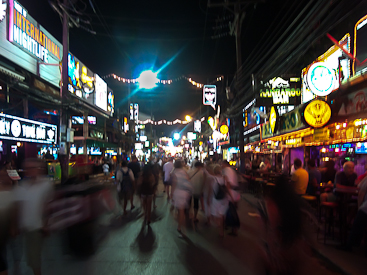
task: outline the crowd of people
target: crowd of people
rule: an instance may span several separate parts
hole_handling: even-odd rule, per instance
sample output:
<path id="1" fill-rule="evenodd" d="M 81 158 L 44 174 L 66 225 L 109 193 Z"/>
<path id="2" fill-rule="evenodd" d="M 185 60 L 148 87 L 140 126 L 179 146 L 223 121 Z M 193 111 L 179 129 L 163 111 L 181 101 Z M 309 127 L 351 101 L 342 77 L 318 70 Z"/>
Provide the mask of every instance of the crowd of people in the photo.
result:
<path id="1" fill-rule="evenodd" d="M 180 237 L 185 236 L 185 219 L 190 216 L 190 210 L 192 205 L 193 210 L 191 215 L 194 223 L 199 222 L 198 215 L 200 205 L 205 215 L 205 224 L 209 225 L 213 221 L 218 224 L 220 237 L 224 235 L 225 220 L 232 225 L 232 234 L 236 235 L 239 223 L 236 211 L 232 211 L 232 215 L 227 215 L 230 205 L 234 210 L 240 198 L 240 194 L 236 190 L 238 186 L 237 174 L 235 170 L 231 168 L 228 162 L 224 161 L 220 164 L 215 164 L 208 161 L 205 165 L 196 158 L 188 165 L 187 160 L 170 157 L 158 160 L 153 158 L 142 166 L 134 155 L 129 163 L 122 161 L 116 171 L 116 184 L 123 211 L 122 217 L 127 215 L 126 207 L 129 199 L 131 203 L 130 209 L 134 209 L 133 200 L 134 193 L 138 194 L 141 200 L 144 211 L 144 224 L 150 225 L 151 210 L 156 207 L 155 201 L 159 180 L 161 174 L 167 200 L 171 205 L 172 209 L 177 209 L 178 224 L 177 229 Z"/>

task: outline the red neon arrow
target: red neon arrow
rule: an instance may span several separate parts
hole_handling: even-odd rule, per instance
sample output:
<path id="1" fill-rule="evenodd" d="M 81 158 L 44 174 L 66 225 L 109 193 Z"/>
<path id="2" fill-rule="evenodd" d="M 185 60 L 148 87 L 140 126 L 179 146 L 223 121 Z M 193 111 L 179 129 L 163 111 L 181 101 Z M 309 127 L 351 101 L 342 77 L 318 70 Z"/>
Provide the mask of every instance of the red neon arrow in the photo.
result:
<path id="1" fill-rule="evenodd" d="M 358 59 L 353 57 L 353 55 L 352 55 L 347 51 L 343 47 L 346 42 L 347 41 L 343 42 L 345 43 L 339 44 L 339 42 L 328 33 L 327 32 L 327 37 L 339 48 L 350 58 L 348 59 L 354 60 L 358 63 L 356 64 L 361 64 Z M 365 59 L 364 63 L 366 61 Z"/>

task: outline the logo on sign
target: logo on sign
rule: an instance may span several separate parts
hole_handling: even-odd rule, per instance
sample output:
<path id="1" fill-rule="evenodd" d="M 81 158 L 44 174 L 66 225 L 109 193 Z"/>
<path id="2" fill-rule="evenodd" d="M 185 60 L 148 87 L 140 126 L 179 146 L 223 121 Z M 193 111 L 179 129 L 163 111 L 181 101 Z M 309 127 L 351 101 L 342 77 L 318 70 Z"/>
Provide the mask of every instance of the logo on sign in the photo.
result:
<path id="1" fill-rule="evenodd" d="M 307 74 L 307 83 L 310 89 L 315 95 L 320 96 L 326 96 L 330 94 L 332 92 L 334 85 L 335 80 L 336 80 L 334 71 L 330 68 L 323 62 L 319 62 L 312 64 Z"/>
<path id="2" fill-rule="evenodd" d="M 272 133 L 274 133 L 277 117 L 277 116 L 274 106 L 272 106 L 271 109 L 269 118 L 270 122 L 270 125 Z"/>
<path id="3" fill-rule="evenodd" d="M 304 117 L 307 123 L 311 126 L 317 128 L 324 126 L 330 119 L 331 117 L 331 109 L 329 105 L 324 101 L 318 100 L 314 100 L 307 105 L 304 112 Z"/>
<path id="4" fill-rule="evenodd" d="M 214 85 L 204 85 L 203 92 L 203 104 L 206 105 L 212 106 L 212 107 L 215 111 L 217 93 L 216 92 L 216 86 Z"/>

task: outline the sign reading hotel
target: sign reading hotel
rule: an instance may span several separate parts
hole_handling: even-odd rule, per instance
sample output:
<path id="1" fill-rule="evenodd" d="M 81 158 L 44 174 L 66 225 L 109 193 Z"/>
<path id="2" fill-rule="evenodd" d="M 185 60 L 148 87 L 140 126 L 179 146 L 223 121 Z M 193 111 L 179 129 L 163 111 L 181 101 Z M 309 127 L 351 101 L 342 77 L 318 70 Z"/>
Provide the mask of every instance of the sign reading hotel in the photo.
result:
<path id="1" fill-rule="evenodd" d="M 259 97 L 255 104 L 258 106 L 265 106 L 269 107 L 275 105 L 280 105 L 278 106 L 287 105 L 299 105 L 301 101 L 301 87 L 300 78 L 286 78 L 276 77 L 265 83 L 260 82 L 260 86 Z"/>
<path id="2" fill-rule="evenodd" d="M 9 0 L 9 23 L 8 40 L 15 45 L 19 47 L 24 51 L 46 63 L 48 63 L 48 58 L 50 54 L 57 59 L 61 61 L 60 51 L 59 47 L 54 39 L 50 37 L 40 30 L 39 24 L 30 16 L 28 14 L 27 10 L 23 7 L 17 2 L 13 0 Z"/>
<path id="3" fill-rule="evenodd" d="M 216 107 L 217 93 L 216 86 L 214 85 L 204 85 L 203 90 L 203 105 L 207 105 L 212 106 L 212 107 L 215 111 Z"/>
<path id="4" fill-rule="evenodd" d="M 57 126 L 55 125 L 40 122 L 14 116 L 5 114 L 0 114 L 0 139 L 14 140 L 17 141 L 34 142 L 38 143 L 51 144 L 56 143 L 57 133 Z"/>
<path id="5" fill-rule="evenodd" d="M 350 77 L 350 60 L 347 58 L 343 59 L 344 52 L 335 45 L 327 50 L 324 54 L 320 56 L 311 64 L 302 70 L 302 103 L 309 102 L 317 96 L 326 96 L 339 88 L 339 82 L 343 83 L 345 81 Z M 350 34 L 346 34 L 339 42 L 346 51 L 350 53 Z M 339 77 L 339 61 L 341 66 L 340 75 L 340 80 Z"/>
<path id="6" fill-rule="evenodd" d="M 331 117 L 331 109 L 329 105 L 324 101 L 319 100 L 315 100 L 311 102 L 305 107 L 304 114 L 305 121 L 312 127 L 317 128 L 321 127 L 328 123 Z"/>

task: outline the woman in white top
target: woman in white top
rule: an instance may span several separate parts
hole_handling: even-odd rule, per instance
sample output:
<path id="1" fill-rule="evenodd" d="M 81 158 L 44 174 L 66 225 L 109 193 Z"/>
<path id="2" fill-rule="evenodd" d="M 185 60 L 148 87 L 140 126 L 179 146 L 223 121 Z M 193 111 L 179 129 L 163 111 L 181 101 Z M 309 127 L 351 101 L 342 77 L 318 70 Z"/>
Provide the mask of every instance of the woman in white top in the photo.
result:
<path id="1" fill-rule="evenodd" d="M 214 167 L 214 177 L 213 175 L 214 180 L 211 181 L 212 185 L 212 192 L 211 211 L 211 215 L 217 220 L 220 230 L 219 236 L 223 237 L 224 233 L 224 217 L 227 211 L 229 203 L 228 195 L 229 185 L 225 180 L 225 179 L 222 175 L 222 170 L 219 165 Z M 219 199 L 218 196 L 221 191 L 225 193 L 223 197 Z"/>
<path id="2" fill-rule="evenodd" d="M 181 236 L 183 235 L 181 229 L 185 222 L 185 215 L 184 210 L 188 207 L 188 203 L 191 196 L 193 187 L 191 181 L 190 183 L 189 177 L 187 173 L 183 167 L 183 164 L 181 160 L 176 160 L 174 164 L 174 169 L 171 173 L 172 183 L 172 192 L 173 202 L 174 206 L 178 209 L 178 226 L 177 230 Z"/>

